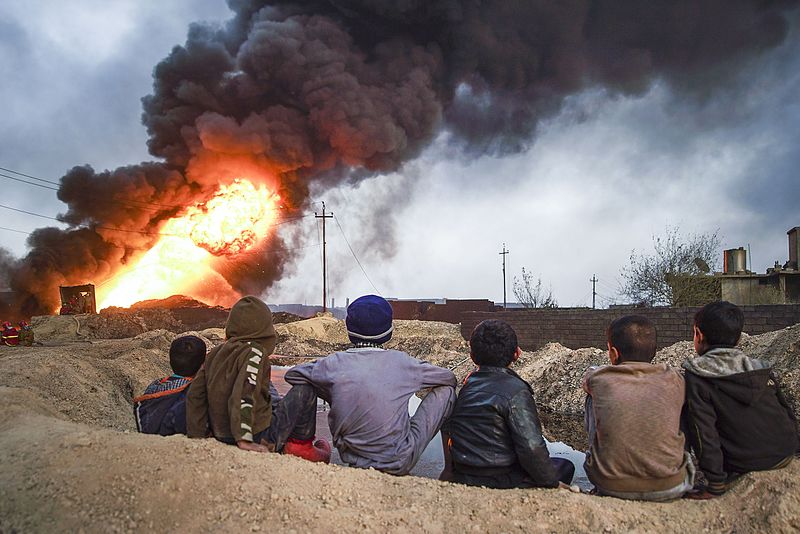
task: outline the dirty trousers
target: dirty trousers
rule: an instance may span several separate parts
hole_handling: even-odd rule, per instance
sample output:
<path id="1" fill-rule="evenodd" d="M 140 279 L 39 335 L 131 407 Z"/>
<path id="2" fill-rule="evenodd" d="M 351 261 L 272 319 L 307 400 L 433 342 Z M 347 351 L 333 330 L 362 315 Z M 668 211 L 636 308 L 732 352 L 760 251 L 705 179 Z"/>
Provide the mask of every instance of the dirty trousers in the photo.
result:
<path id="1" fill-rule="evenodd" d="M 496 489 L 530 488 L 537 487 L 520 465 L 516 464 L 508 467 L 482 469 L 477 467 L 453 465 L 453 471 L 452 482 L 473 486 L 481 486 Z M 551 457 L 550 460 L 554 467 L 559 481 L 569 485 L 572 481 L 575 471 L 575 466 L 570 460 L 563 458 Z"/>
<path id="2" fill-rule="evenodd" d="M 273 405 L 273 412 L 270 427 L 254 437 L 254 442 L 263 439 L 270 443 L 275 444 L 275 450 L 278 452 L 282 451 L 288 439 L 307 440 L 315 438 L 316 429 L 316 414 L 317 398 L 312 387 L 308 386 L 293 386 L 285 396 Z"/>
<path id="3" fill-rule="evenodd" d="M 456 397 L 453 386 L 440 386 L 432 389 L 421 402 L 416 411 L 409 421 L 409 433 L 408 437 L 410 453 L 401 458 L 366 458 L 359 455 L 353 449 L 340 451 L 341 459 L 352 467 L 363 468 L 371 468 L 395 475 L 407 475 L 413 468 L 419 460 L 424 450 L 439 430 L 446 419 L 451 413 L 455 403 Z"/>

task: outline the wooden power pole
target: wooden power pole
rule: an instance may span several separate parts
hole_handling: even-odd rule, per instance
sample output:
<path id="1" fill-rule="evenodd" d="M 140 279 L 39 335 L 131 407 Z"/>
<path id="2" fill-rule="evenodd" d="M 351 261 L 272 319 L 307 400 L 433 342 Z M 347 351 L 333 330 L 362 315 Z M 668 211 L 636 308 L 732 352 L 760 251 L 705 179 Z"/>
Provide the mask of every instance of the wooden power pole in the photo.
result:
<path id="1" fill-rule="evenodd" d="M 503 308 L 505 309 L 507 308 L 506 289 L 506 256 L 510 251 L 506 249 L 505 243 L 503 243 L 503 249 L 501 253 L 499 253 L 503 258 L 502 264 L 503 284 Z"/>
<path id="2" fill-rule="evenodd" d="M 322 214 L 318 215 L 315 211 L 315 218 L 322 220 L 322 240 L 323 262 L 322 270 L 323 278 L 323 313 L 327 311 L 327 275 L 326 252 L 326 219 L 333 218 L 333 212 L 326 214 L 324 200 L 322 203 Z"/>

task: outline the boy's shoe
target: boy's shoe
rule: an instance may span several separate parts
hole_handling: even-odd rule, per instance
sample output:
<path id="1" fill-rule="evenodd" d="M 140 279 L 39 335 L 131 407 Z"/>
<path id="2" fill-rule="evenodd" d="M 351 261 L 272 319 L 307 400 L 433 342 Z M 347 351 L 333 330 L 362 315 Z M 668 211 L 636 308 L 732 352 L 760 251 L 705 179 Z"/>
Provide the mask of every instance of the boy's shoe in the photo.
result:
<path id="1" fill-rule="evenodd" d="M 330 463 L 331 451 L 331 446 L 325 439 L 319 439 L 313 442 L 313 439 L 301 440 L 289 438 L 283 449 L 283 453 L 299 457 L 312 462 L 319 462 Z"/>

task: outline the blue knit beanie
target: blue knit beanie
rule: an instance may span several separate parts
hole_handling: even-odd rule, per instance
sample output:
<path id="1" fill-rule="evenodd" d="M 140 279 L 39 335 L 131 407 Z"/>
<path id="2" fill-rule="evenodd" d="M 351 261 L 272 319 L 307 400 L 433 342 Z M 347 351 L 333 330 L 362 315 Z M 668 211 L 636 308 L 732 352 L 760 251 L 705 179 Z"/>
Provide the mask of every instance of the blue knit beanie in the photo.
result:
<path id="1" fill-rule="evenodd" d="M 391 338 L 393 330 L 391 305 L 382 297 L 374 295 L 365 295 L 352 302 L 347 309 L 346 326 L 350 341 L 355 344 L 360 343 L 382 344 L 388 342 Z"/>

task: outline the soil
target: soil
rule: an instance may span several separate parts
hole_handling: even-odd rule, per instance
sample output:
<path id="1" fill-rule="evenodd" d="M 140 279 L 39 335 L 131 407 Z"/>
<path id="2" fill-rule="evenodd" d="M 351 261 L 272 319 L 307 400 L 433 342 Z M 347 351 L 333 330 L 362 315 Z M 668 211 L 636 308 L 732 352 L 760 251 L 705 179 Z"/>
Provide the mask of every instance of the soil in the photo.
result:
<path id="1" fill-rule="evenodd" d="M 794 532 L 800 529 L 800 461 L 780 471 L 750 474 L 723 497 L 707 502 L 680 501 L 666 504 L 621 501 L 558 490 L 493 490 L 460 486 L 419 477 L 394 477 L 370 470 L 313 464 L 292 457 L 244 452 L 216 441 L 142 435 L 135 433 L 131 401 L 150 381 L 170 373 L 166 350 L 176 333 L 164 328 L 125 339 L 75 339 L 73 317 L 39 321 L 35 335 L 44 345 L 31 347 L 0 347 L 0 532 L 202 530 L 325 532 L 385 531 L 588 532 L 637 531 Z M 578 393 L 580 376 L 589 365 L 605 363 L 606 354 L 595 349 L 572 350 L 553 344 L 523 356 L 515 369 L 532 383 L 542 409 L 562 417 L 580 417 L 583 399 Z M 468 351 L 455 326 L 398 320 L 394 342 L 405 351 L 450 367 L 464 361 Z M 751 354 L 769 359 L 781 372 L 790 397 L 798 398 L 797 376 L 800 359 L 800 329 L 799 325 L 778 332 L 744 338 L 741 345 Z M 323 320 L 305 324 L 279 325 L 279 332 L 297 348 L 304 338 L 310 347 L 345 344 L 341 322 Z M 691 345 L 679 344 L 660 351 L 659 358 L 675 365 L 691 354 Z M 223 331 L 219 328 L 196 331 L 210 346 L 222 342 Z M 471 366 L 467 363 L 455 368 L 465 375 Z"/>

